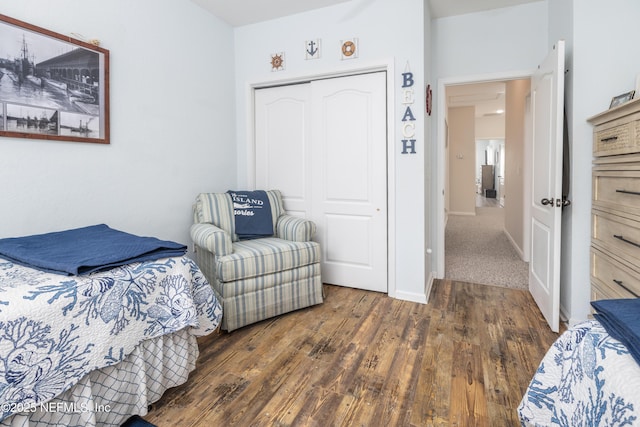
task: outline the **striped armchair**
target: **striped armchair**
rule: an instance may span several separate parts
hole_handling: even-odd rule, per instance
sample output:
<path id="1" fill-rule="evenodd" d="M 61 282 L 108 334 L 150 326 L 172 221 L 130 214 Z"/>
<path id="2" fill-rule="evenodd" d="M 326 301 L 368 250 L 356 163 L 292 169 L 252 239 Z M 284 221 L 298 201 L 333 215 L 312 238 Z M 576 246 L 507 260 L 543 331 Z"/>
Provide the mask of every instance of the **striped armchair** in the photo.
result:
<path id="1" fill-rule="evenodd" d="M 197 196 L 194 208 L 194 222 L 189 233 L 195 245 L 196 261 L 213 288 L 216 295 L 223 305 L 222 329 L 230 331 L 255 322 L 323 302 L 323 295 L 320 271 L 320 249 L 318 243 L 310 241 L 316 229 L 315 222 L 285 214 L 280 191 L 271 189 L 267 194 L 270 202 L 275 236 L 250 240 L 239 240 L 236 234 L 232 200 L 228 193 L 202 193 Z"/>

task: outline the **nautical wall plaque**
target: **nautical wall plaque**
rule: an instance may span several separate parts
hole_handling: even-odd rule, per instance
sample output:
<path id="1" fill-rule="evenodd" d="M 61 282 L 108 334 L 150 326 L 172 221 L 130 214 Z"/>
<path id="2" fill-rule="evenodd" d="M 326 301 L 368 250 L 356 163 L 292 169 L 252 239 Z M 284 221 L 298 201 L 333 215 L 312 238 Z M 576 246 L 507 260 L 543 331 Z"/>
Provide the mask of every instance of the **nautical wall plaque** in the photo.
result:
<path id="1" fill-rule="evenodd" d="M 321 39 L 315 39 L 313 40 L 309 40 L 305 41 L 305 59 L 308 60 L 313 59 L 317 59 L 321 57 Z"/>
<path id="2" fill-rule="evenodd" d="M 285 69 L 285 56 L 284 52 L 277 52 L 279 53 L 275 53 L 271 54 L 271 58 L 270 62 L 271 66 L 271 71 L 281 71 Z"/>
<path id="3" fill-rule="evenodd" d="M 346 59 L 354 59 L 358 57 L 359 53 L 359 47 L 358 38 L 351 38 L 353 39 L 341 40 L 341 59 L 345 60 Z"/>

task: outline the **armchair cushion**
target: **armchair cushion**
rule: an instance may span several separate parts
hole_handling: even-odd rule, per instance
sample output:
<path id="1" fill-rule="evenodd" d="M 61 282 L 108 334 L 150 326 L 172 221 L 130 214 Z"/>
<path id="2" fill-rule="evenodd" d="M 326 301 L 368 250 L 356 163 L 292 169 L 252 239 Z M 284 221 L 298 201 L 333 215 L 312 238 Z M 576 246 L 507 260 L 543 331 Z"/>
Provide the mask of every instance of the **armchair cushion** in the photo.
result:
<path id="1" fill-rule="evenodd" d="M 190 234 L 191 238 L 195 245 L 199 246 L 218 256 L 222 256 L 227 255 L 233 252 L 232 242 L 230 234 L 220 228 L 208 223 L 201 223 L 191 225 Z"/>
<path id="2" fill-rule="evenodd" d="M 251 278 L 228 283 L 224 283 L 221 287 L 221 297 L 226 299 L 230 298 L 241 297 L 257 293 L 256 299 L 260 298 L 259 294 L 266 291 L 274 288 L 279 289 L 279 293 L 282 291 L 278 288 L 283 284 L 306 282 L 320 276 L 320 264 L 316 263 L 299 268 Z M 295 294 L 295 287 L 293 287 L 290 293 Z"/>
<path id="3" fill-rule="evenodd" d="M 312 221 L 290 215 L 284 214 L 278 218 L 277 225 L 277 238 L 299 242 L 311 241 L 316 231 L 316 224 Z"/>
<path id="4" fill-rule="evenodd" d="M 320 254 L 319 245 L 314 242 L 294 242 L 276 238 L 263 238 L 254 240 L 240 241 L 233 244 L 233 253 L 216 258 L 216 269 L 217 279 L 221 282 L 228 282 L 260 276 L 293 269 L 320 262 Z"/>
<path id="5" fill-rule="evenodd" d="M 200 193 L 196 199 L 195 214 L 197 223 L 205 223 L 212 224 L 230 234 L 232 241 L 236 241 L 237 237 L 235 233 L 235 222 L 233 210 L 233 204 L 230 195 L 226 193 Z"/>

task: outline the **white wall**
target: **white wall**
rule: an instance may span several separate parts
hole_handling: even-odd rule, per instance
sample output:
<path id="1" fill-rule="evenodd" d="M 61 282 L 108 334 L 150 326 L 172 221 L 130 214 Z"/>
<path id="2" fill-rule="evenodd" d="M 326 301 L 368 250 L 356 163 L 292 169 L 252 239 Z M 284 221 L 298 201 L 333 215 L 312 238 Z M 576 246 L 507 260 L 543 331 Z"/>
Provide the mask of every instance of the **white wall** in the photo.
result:
<path id="1" fill-rule="evenodd" d="M 238 181 L 241 186 L 252 186 L 251 175 L 253 158 L 251 130 L 251 85 L 303 78 L 355 69 L 389 62 L 392 66 L 392 87 L 387 89 L 394 98 L 395 109 L 392 124 L 395 137 L 391 141 L 393 156 L 390 167 L 392 187 L 388 190 L 396 199 L 391 201 L 395 217 L 390 216 L 390 234 L 396 238 L 389 242 L 396 255 L 390 266 L 391 282 L 395 283 L 395 296 L 403 299 L 425 301 L 425 295 L 425 193 L 425 154 L 424 119 L 425 61 L 424 38 L 424 4 L 422 0 L 374 0 L 366 2 L 354 1 L 269 21 L 240 27 L 235 30 L 237 119 L 238 149 Z M 416 118 L 417 153 L 401 155 L 402 130 L 400 125 L 404 110 L 400 97 L 402 75 L 408 65 L 414 74 L 415 101 L 413 112 Z M 340 55 L 341 40 L 354 37 L 359 39 L 359 55 L 357 59 L 341 60 Z M 313 60 L 305 60 L 304 51 L 305 40 L 322 39 L 322 58 Z M 285 52 L 285 71 L 272 72 L 270 64 L 271 53 Z"/>
<path id="2" fill-rule="evenodd" d="M 475 130 L 477 139 L 503 139 L 505 135 L 505 115 L 495 115 L 497 116 L 483 117 L 477 117 L 475 121 Z"/>
<path id="3" fill-rule="evenodd" d="M 524 222 L 525 210 L 525 204 L 529 204 L 530 200 L 525 200 L 524 186 L 529 183 L 525 178 L 526 162 L 531 163 L 525 157 L 525 101 L 530 91 L 530 79 L 521 79 L 507 82 L 506 87 L 506 120 L 505 155 L 506 159 L 504 175 L 505 179 L 505 219 L 504 223 L 505 231 L 521 256 L 525 253 L 525 241 L 524 233 L 530 226 Z"/>
<path id="4" fill-rule="evenodd" d="M 432 147 L 433 145 L 430 136 L 432 132 L 433 121 L 430 116 L 425 116 L 424 127 L 425 148 L 423 153 L 424 159 L 424 164 L 426 169 L 424 173 L 424 218 L 423 218 L 425 250 L 425 262 L 424 267 L 426 282 L 426 286 L 425 293 L 428 300 L 433 278 L 434 268 L 432 260 L 432 248 L 433 234 L 432 229 L 434 222 L 433 197 L 432 190 L 435 179 L 434 168 L 428 167 L 434 160 Z M 429 7 L 424 7 L 423 30 L 423 45 L 422 47 L 424 51 L 423 66 L 425 85 L 428 85 L 432 93 L 437 90 L 431 75 L 431 24 L 432 26 L 431 12 Z M 432 104 L 432 111 L 436 105 Z"/>
<path id="5" fill-rule="evenodd" d="M 110 51 L 111 145 L 0 138 L 0 237 L 18 236 L 102 223 L 128 232 L 190 243 L 188 228 L 192 222 L 191 207 L 197 193 L 203 191 L 224 190 L 236 184 L 234 109 L 233 29 L 220 20 L 189 1 L 153 0 L 56 0 L 3 0 L 1 13 L 64 35 L 78 33 L 89 39 L 100 39 L 102 47 Z"/>
<path id="6" fill-rule="evenodd" d="M 462 76 L 518 70 L 533 70 L 541 59 L 545 57 L 550 47 L 547 41 L 547 1 L 539 1 L 518 6 L 437 19 L 432 24 L 432 37 L 434 57 L 433 65 L 437 78 Z"/>

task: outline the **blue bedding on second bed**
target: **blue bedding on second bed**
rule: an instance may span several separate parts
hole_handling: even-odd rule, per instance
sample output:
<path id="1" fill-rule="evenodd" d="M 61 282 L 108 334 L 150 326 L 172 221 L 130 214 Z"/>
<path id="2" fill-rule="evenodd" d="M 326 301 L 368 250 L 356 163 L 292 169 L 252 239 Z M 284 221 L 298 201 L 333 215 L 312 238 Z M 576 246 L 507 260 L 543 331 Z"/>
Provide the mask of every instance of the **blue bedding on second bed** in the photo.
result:
<path id="1" fill-rule="evenodd" d="M 590 304 L 598 311 L 593 315 L 604 327 L 610 335 L 625 345 L 638 364 L 640 364 L 640 298 L 635 298 L 631 299 L 616 299 L 593 301 Z"/>

